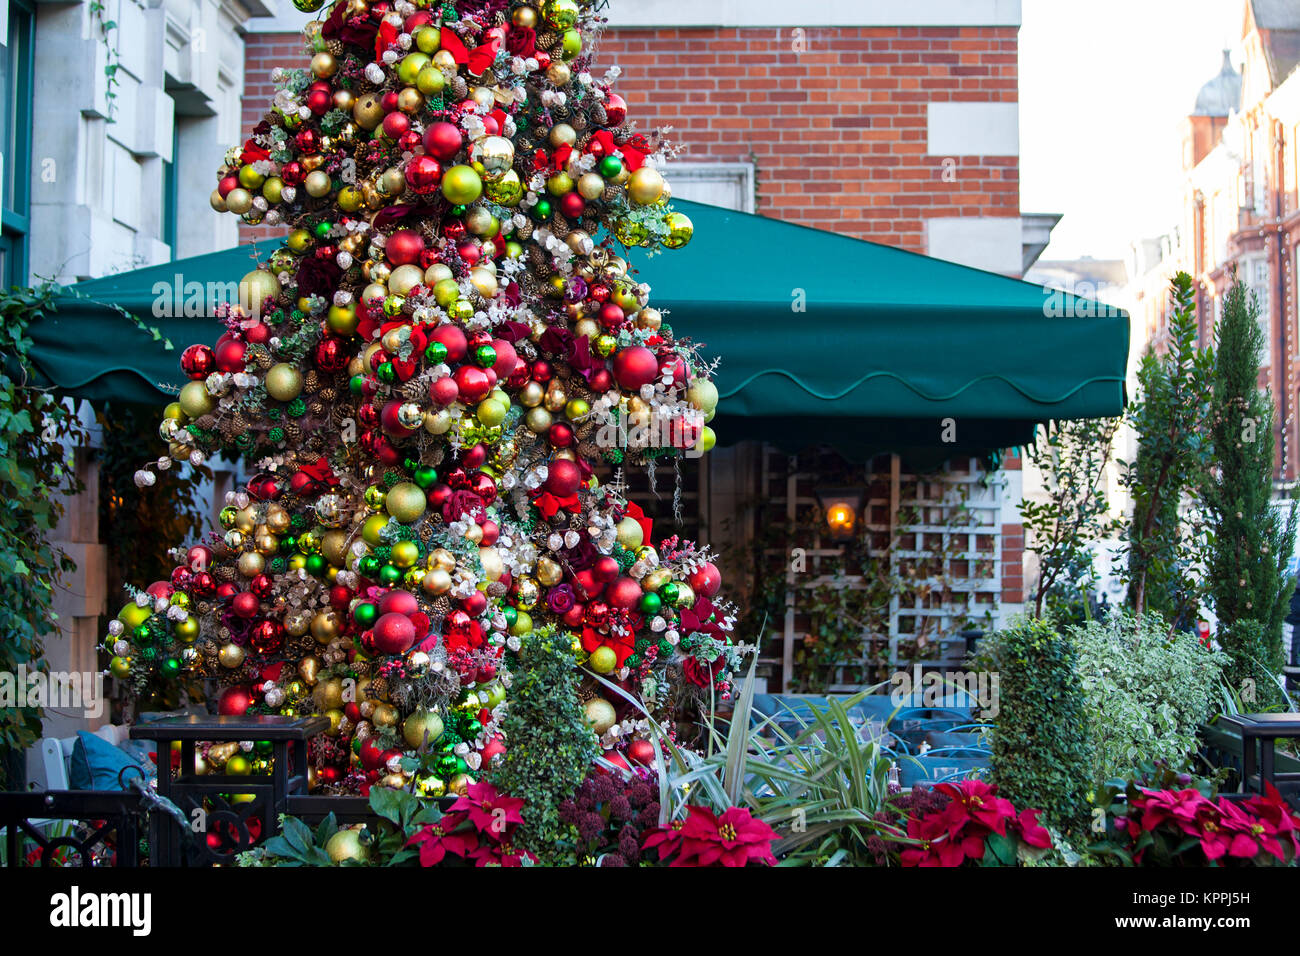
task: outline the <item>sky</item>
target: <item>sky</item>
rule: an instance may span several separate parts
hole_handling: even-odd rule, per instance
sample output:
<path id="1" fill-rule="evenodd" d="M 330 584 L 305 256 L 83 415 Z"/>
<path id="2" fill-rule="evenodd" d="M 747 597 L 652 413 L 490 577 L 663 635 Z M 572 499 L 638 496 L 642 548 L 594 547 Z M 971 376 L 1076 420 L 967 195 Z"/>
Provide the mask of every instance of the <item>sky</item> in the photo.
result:
<path id="1" fill-rule="evenodd" d="M 1239 49 L 1244 0 L 1090 0 L 1086 4 L 1055 0 L 1023 0 L 1020 39 L 1021 210 L 1036 213 L 1063 213 L 1043 259 L 1122 257 L 1131 239 L 1166 233 L 1179 219 L 1181 176 L 1178 125 L 1191 109 L 1201 85 L 1219 72 L 1223 48 Z"/>

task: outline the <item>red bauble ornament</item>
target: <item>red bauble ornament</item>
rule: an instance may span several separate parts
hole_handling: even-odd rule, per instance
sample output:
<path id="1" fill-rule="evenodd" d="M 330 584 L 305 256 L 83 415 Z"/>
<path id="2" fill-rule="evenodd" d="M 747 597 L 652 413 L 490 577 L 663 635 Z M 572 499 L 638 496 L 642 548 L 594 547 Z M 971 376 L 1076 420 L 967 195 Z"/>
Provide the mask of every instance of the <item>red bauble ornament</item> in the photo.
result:
<path id="1" fill-rule="evenodd" d="M 548 431 L 548 441 L 553 447 L 560 448 L 568 447 L 573 443 L 574 435 L 571 426 L 563 422 L 557 422 L 552 424 Z"/>
<path id="2" fill-rule="evenodd" d="M 575 191 L 560 196 L 558 203 L 560 212 L 567 218 L 572 219 L 580 218 L 586 210 L 587 203 L 583 196 Z"/>
<path id="3" fill-rule="evenodd" d="M 470 470 L 475 470 L 481 467 L 487 459 L 488 449 L 486 445 L 481 442 L 477 443 L 462 454 L 461 459 L 464 468 Z"/>
<path id="4" fill-rule="evenodd" d="M 216 581 L 209 572 L 198 572 L 193 574 L 190 584 L 189 592 L 193 597 L 206 598 L 213 596 L 216 592 Z"/>
<path id="5" fill-rule="evenodd" d="M 350 356 L 347 347 L 341 338 L 331 336 L 320 339 L 315 348 L 313 358 L 317 367 L 324 371 L 333 373 L 341 371 L 346 368 L 350 360 Z"/>
<path id="6" fill-rule="evenodd" d="M 246 346 L 244 342 L 236 339 L 228 339 L 219 343 L 214 351 L 215 362 L 218 369 L 223 372 L 230 373 L 243 372 L 245 364 Z"/>
<path id="7" fill-rule="evenodd" d="M 315 115 L 321 116 L 328 112 L 332 103 L 332 95 L 328 90 L 312 89 L 308 91 L 306 98 L 306 104 L 311 112 Z"/>
<path id="8" fill-rule="evenodd" d="M 229 602 L 235 595 L 239 593 L 238 586 L 231 582 L 223 582 L 215 586 L 215 594 L 218 599 L 223 602 Z"/>
<path id="9" fill-rule="evenodd" d="M 379 745 L 375 736 L 365 738 L 361 745 L 359 755 L 363 767 L 368 770 L 377 770 L 383 763 L 383 750 Z"/>
<path id="10" fill-rule="evenodd" d="M 608 555 L 602 555 L 594 561 L 591 569 L 594 576 L 598 581 L 607 582 L 615 580 L 620 575 L 620 568 L 617 560 Z"/>
<path id="11" fill-rule="evenodd" d="M 380 103 L 385 112 L 391 112 L 398 109 L 398 93 L 394 90 L 388 90 L 382 94 Z"/>
<path id="12" fill-rule="evenodd" d="M 204 572 L 212 565 L 213 553 L 207 546 L 195 545 L 188 550 L 186 556 L 186 565 L 191 572 Z"/>
<path id="13" fill-rule="evenodd" d="M 616 304 L 607 302 L 600 308 L 599 317 L 600 324 L 607 330 L 612 331 L 623 326 L 626 320 L 624 310 Z"/>
<path id="14" fill-rule="evenodd" d="M 541 359 L 539 359 L 533 362 L 531 369 L 531 375 L 534 380 L 545 385 L 553 376 L 553 371 L 549 363 Z"/>
<path id="15" fill-rule="evenodd" d="M 280 622 L 271 620 L 263 620 L 253 627 L 250 642 L 253 648 L 257 653 L 265 655 L 274 653 L 280 650 L 283 645 L 284 635 L 284 628 Z"/>
<path id="16" fill-rule="evenodd" d="M 497 756 L 505 753 L 506 749 L 501 737 L 495 737 L 485 745 L 480 753 L 483 767 L 490 766 L 492 760 Z"/>
<path id="17" fill-rule="evenodd" d="M 176 590 L 188 591 L 192 583 L 193 573 L 187 568 L 182 566 L 173 568 L 170 577 L 170 581 Z"/>
<path id="18" fill-rule="evenodd" d="M 635 607 L 643 592 L 640 583 L 629 577 L 618 577 L 606 587 L 605 596 L 612 606 L 627 609 Z"/>
<path id="19" fill-rule="evenodd" d="M 203 380 L 216 369 L 216 361 L 214 351 L 206 345 L 196 344 L 185 349 L 181 357 L 181 369 L 191 380 Z"/>
<path id="20" fill-rule="evenodd" d="M 232 191 L 237 188 L 242 188 L 237 176 L 232 174 L 222 178 L 219 182 L 218 189 L 219 194 L 224 198 Z"/>
<path id="21" fill-rule="evenodd" d="M 431 399 L 440 406 L 446 406 L 456 401 L 459 396 L 459 389 L 455 379 L 450 376 L 444 376 L 433 383 L 430 388 Z"/>
<path id="22" fill-rule="evenodd" d="M 431 510 L 441 510 L 449 499 L 452 493 L 452 489 L 447 483 L 439 483 L 427 492 L 426 496 Z"/>
<path id="23" fill-rule="evenodd" d="M 146 593 L 155 599 L 162 598 L 169 598 L 174 592 L 174 588 L 169 581 L 158 581 L 153 583 L 146 588 Z"/>
<path id="24" fill-rule="evenodd" d="M 406 114 L 399 111 L 388 112 L 383 121 L 382 126 L 385 135 L 390 139 L 394 140 L 398 139 L 410 129 L 410 119 Z"/>
<path id="25" fill-rule="evenodd" d="M 426 130 L 423 136 L 423 142 L 426 152 L 447 163 L 454 159 L 463 146 L 463 136 L 459 128 L 451 123 L 443 121 L 431 124 Z"/>
<path id="26" fill-rule="evenodd" d="M 391 590 L 382 597 L 378 604 L 378 610 L 381 615 L 393 613 L 409 616 L 419 612 L 419 605 L 414 595 L 404 590 Z"/>
<path id="27" fill-rule="evenodd" d="M 257 596 L 251 592 L 237 592 L 231 600 L 231 608 L 235 615 L 244 619 L 250 619 L 258 615 L 260 602 Z"/>
<path id="28" fill-rule="evenodd" d="M 616 127 L 623 125 L 627 116 L 627 103 L 620 95 L 610 92 L 607 96 L 605 107 L 607 126 Z"/>
<path id="29" fill-rule="evenodd" d="M 548 473 L 545 485 L 546 490 L 558 497 L 564 498 L 577 493 L 582 481 L 581 471 L 576 463 L 566 459 L 556 459 L 548 464 Z"/>
<path id="30" fill-rule="evenodd" d="M 644 385 L 654 382 L 659 377 L 659 361 L 651 350 L 642 346 L 632 346 L 619 351 L 614 358 L 613 374 L 621 388 L 630 391 L 637 391 Z"/>
<path id="31" fill-rule="evenodd" d="M 465 334 L 461 328 L 452 324 L 444 324 L 435 329 L 428 337 L 430 343 L 440 343 L 447 349 L 447 362 L 452 364 L 462 361 L 467 354 L 468 344 Z"/>
<path id="32" fill-rule="evenodd" d="M 610 391 L 614 384 L 613 377 L 607 368 L 600 368 L 593 373 L 589 381 L 589 384 L 592 390 L 599 393 Z"/>
<path id="33" fill-rule="evenodd" d="M 627 748 L 626 755 L 632 762 L 645 766 L 651 764 L 656 758 L 654 745 L 648 740 L 640 739 L 630 743 Z"/>
<path id="34" fill-rule="evenodd" d="M 461 397 L 465 402 L 476 403 L 485 398 L 491 392 L 493 384 L 484 370 L 470 365 L 465 365 L 457 369 L 454 377 Z"/>
<path id="35" fill-rule="evenodd" d="M 378 653 L 390 655 L 404 654 L 416 641 L 416 629 L 409 617 L 402 613 L 391 612 L 382 615 L 376 622 L 373 629 L 373 643 Z"/>
<path id="36" fill-rule="evenodd" d="M 710 598 L 717 594 L 721 587 L 721 574 L 714 564 L 707 561 L 688 576 L 688 582 L 696 595 L 706 598 Z"/>
<path id="37" fill-rule="evenodd" d="M 260 599 L 264 599 L 268 598 L 272 595 L 274 588 L 274 582 L 270 576 L 264 573 L 260 573 L 252 578 L 249 585 L 250 591 Z"/>
<path id="38" fill-rule="evenodd" d="M 503 339 L 492 339 L 491 344 L 497 357 L 492 368 L 500 379 L 508 379 L 513 373 L 519 361 L 516 351 L 511 343 Z"/>
<path id="39" fill-rule="evenodd" d="M 588 600 L 595 598 L 602 592 L 605 586 L 605 582 L 598 580 L 591 569 L 584 569 L 574 573 L 572 582 L 579 597 Z"/>
<path id="40" fill-rule="evenodd" d="M 482 530 L 482 538 L 480 542 L 480 546 L 485 547 L 490 547 L 494 545 L 499 537 L 500 529 L 496 522 L 490 519 L 486 519 L 479 523 Z"/>
<path id="41" fill-rule="evenodd" d="M 218 702 L 218 713 L 223 716 L 243 716 L 255 701 L 253 694 L 247 686 L 238 685 L 230 687 L 223 691 Z"/>
<path id="42" fill-rule="evenodd" d="M 486 610 L 487 604 L 487 597 L 482 591 L 476 590 L 461 601 L 461 606 L 464 611 L 472 617 L 478 617 Z"/>
<path id="43" fill-rule="evenodd" d="M 292 161 L 281 166 L 280 177 L 284 184 L 296 187 L 301 185 L 305 179 L 306 171 L 302 165 L 296 161 Z"/>
<path id="44" fill-rule="evenodd" d="M 565 624 L 570 627 L 576 628 L 581 626 L 585 617 L 585 606 L 582 604 L 576 604 L 562 615 L 562 619 Z"/>
<path id="45" fill-rule="evenodd" d="M 352 592 L 348 587 L 341 585 L 336 585 L 330 589 L 329 596 L 330 605 L 335 610 L 341 612 L 347 610 L 352 597 Z"/>
<path id="46" fill-rule="evenodd" d="M 269 340 L 271 336 L 271 329 L 265 322 L 257 322 L 252 325 L 242 330 L 242 336 L 245 342 L 252 344 L 266 344 Z M 333 258 L 335 253 L 331 251 L 329 258 Z"/>
<path id="47" fill-rule="evenodd" d="M 394 266 L 418 263 L 426 247 L 422 236 L 413 230 L 403 229 L 395 232 L 388 236 L 384 248 L 387 259 Z"/>
<path id="48" fill-rule="evenodd" d="M 398 411 L 403 403 L 395 400 L 385 404 L 380 416 L 382 427 L 385 433 L 393 437 L 402 438 L 414 433 L 418 429 L 418 425 L 409 427 L 403 424 L 398 417 Z"/>
<path id="49" fill-rule="evenodd" d="M 481 472 L 476 472 L 471 480 L 470 489 L 483 500 L 485 504 L 490 504 L 497 498 L 497 486 L 495 481 L 491 476 Z"/>
<path id="50" fill-rule="evenodd" d="M 441 180 L 442 170 L 441 164 L 432 156 L 422 155 L 413 157 L 407 164 L 404 171 L 407 186 L 418 195 L 429 195 L 437 190 Z"/>

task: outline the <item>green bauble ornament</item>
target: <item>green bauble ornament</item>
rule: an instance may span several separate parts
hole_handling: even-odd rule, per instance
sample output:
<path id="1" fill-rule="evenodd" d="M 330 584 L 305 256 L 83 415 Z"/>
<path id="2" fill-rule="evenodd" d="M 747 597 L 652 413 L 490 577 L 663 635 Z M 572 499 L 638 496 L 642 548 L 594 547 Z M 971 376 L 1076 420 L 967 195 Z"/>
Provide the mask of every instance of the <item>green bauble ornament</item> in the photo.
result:
<path id="1" fill-rule="evenodd" d="M 310 13 L 318 11 L 324 4 L 326 0 L 292 0 L 293 5 L 299 12 Z"/>
<path id="2" fill-rule="evenodd" d="M 375 604 L 368 602 L 362 602 L 353 609 L 353 617 L 357 624 L 364 628 L 370 628 L 378 618 L 378 610 Z"/>
<path id="3" fill-rule="evenodd" d="M 394 587 L 401 581 L 403 574 L 402 570 L 392 565 L 385 565 L 380 569 L 379 576 L 380 583 L 386 587 Z"/>
<path id="4" fill-rule="evenodd" d="M 203 382 L 199 381 L 191 381 L 181 388 L 179 399 L 179 403 L 184 413 L 192 419 L 198 418 L 211 412 L 216 406 L 216 402 L 208 392 Z"/>
<path id="5" fill-rule="evenodd" d="M 450 202 L 457 205 L 466 205 L 475 201 L 483 194 L 483 182 L 479 175 L 472 167 L 465 165 L 455 165 L 444 172 L 441 187 L 444 197 Z"/>
<path id="6" fill-rule="evenodd" d="M 420 488 L 425 490 L 437 482 L 437 472 L 433 467 L 427 466 L 422 466 L 415 469 L 413 475 L 413 482 Z"/>

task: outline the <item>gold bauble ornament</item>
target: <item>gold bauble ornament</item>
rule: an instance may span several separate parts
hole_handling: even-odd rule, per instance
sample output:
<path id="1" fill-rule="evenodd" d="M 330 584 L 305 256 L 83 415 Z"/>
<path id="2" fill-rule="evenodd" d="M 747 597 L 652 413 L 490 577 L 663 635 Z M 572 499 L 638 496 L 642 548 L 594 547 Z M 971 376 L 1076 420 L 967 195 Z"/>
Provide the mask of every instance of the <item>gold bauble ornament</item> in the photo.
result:
<path id="1" fill-rule="evenodd" d="M 400 482 L 391 488 L 385 497 L 385 508 L 389 515 L 404 524 L 412 524 L 424 514 L 427 507 L 427 498 L 423 490 L 417 485 L 411 482 Z"/>
<path id="2" fill-rule="evenodd" d="M 240 574 L 247 578 L 255 577 L 263 572 L 265 568 L 265 557 L 261 554 L 254 551 L 242 553 L 239 558 L 237 565 Z"/>
<path id="3" fill-rule="evenodd" d="M 319 644 L 328 644 L 340 635 L 342 622 L 338 614 L 332 610 L 326 610 L 315 613 L 310 624 L 310 631 Z"/>
<path id="4" fill-rule="evenodd" d="M 179 403 L 183 412 L 192 419 L 198 418 L 211 412 L 216 406 L 215 400 L 208 392 L 203 382 L 199 381 L 191 381 L 181 388 L 179 396 Z"/>
<path id="5" fill-rule="evenodd" d="M 332 190 L 332 181 L 328 173 L 318 169 L 307 174 L 303 184 L 308 195 L 315 198 L 321 198 L 329 195 Z"/>
<path id="6" fill-rule="evenodd" d="M 244 662 L 246 655 L 244 648 L 232 643 L 227 643 L 221 647 L 218 653 L 218 659 L 221 666 L 232 670 L 240 667 Z"/>
<path id="7" fill-rule="evenodd" d="M 499 553 L 495 547 L 480 547 L 479 551 L 480 561 L 483 567 L 485 577 L 489 581 L 498 581 L 504 572 L 504 564 Z"/>
<path id="8" fill-rule="evenodd" d="M 319 79 L 326 79 L 332 76 L 337 72 L 339 65 L 335 57 L 328 52 L 319 52 L 312 57 L 311 66 L 312 73 Z"/>
<path id="9" fill-rule="evenodd" d="M 300 660 L 297 667 L 297 672 L 308 686 L 314 687 L 318 682 L 318 677 L 322 664 L 321 659 L 310 655 Z"/>
<path id="10" fill-rule="evenodd" d="M 665 184 L 663 177 L 658 171 L 648 166 L 642 166 L 631 175 L 627 185 L 627 193 L 632 202 L 638 205 L 649 205 L 655 203 L 663 195 Z"/>
<path id="11" fill-rule="evenodd" d="M 243 216 L 253 208 L 253 194 L 245 188 L 238 187 L 229 191 L 225 197 L 224 202 L 226 210 L 234 214 Z"/>
<path id="12" fill-rule="evenodd" d="M 229 211 L 227 205 L 219 190 L 213 190 L 209 198 L 210 205 L 213 210 L 220 213 Z"/>
<path id="13" fill-rule="evenodd" d="M 424 270 L 414 264 L 404 264 L 392 270 L 387 280 L 387 287 L 390 292 L 396 295 L 407 296 L 415 287 L 423 282 Z"/>
<path id="14" fill-rule="evenodd" d="M 427 744 L 432 745 L 443 735 L 444 725 L 440 715 L 436 710 L 422 708 L 415 711 L 404 720 L 402 726 L 402 734 L 405 741 L 410 747 L 419 747 Z"/>
<path id="15" fill-rule="evenodd" d="M 584 713 L 588 722 L 597 735 L 602 735 L 610 729 L 617 721 L 615 709 L 609 701 L 602 698 L 595 698 L 584 703 Z"/>
<path id="16" fill-rule="evenodd" d="M 630 551 L 634 551 L 642 545 L 644 538 L 643 528 L 636 520 L 630 517 L 625 517 L 618 524 L 616 528 L 616 539 L 619 545 Z"/>
<path id="17" fill-rule="evenodd" d="M 382 104 L 382 97 L 376 93 L 368 93 L 357 99 L 352 111 L 353 118 L 359 127 L 366 130 L 373 130 L 381 124 L 385 114 Z"/>
<path id="18" fill-rule="evenodd" d="M 564 146 L 574 146 L 577 139 L 576 130 L 570 125 L 566 123 L 558 123 L 549 131 L 548 140 L 552 147 L 557 148 Z"/>
<path id="19" fill-rule="evenodd" d="M 530 610 L 535 607 L 540 597 L 540 589 L 536 580 L 527 576 L 521 576 L 516 580 L 512 596 L 512 602 L 517 609 Z"/>
<path id="20" fill-rule="evenodd" d="M 536 9 L 532 6 L 523 6 L 514 10 L 511 15 L 512 23 L 516 26 L 529 29 L 535 29 L 538 23 L 538 15 Z"/>
<path id="21" fill-rule="evenodd" d="M 267 393 L 273 398 L 279 401 L 286 402 L 291 401 L 300 395 L 304 386 L 303 375 L 296 366 L 288 363 L 279 363 L 269 368 L 266 374 L 265 385 Z"/>
<path id="22" fill-rule="evenodd" d="M 515 156 L 515 150 L 512 141 L 502 136 L 485 136 L 474 143 L 471 148 L 471 160 L 481 165 L 483 178 L 490 182 L 498 180 L 511 170 Z"/>
<path id="23" fill-rule="evenodd" d="M 547 79 L 556 87 L 562 87 L 568 84 L 572 78 L 572 69 L 568 64 L 560 60 L 556 60 L 551 63 L 546 72 Z"/>
<path id="24" fill-rule="evenodd" d="M 368 861 L 369 855 L 367 848 L 361 843 L 359 829 L 344 829 L 337 832 L 329 838 L 325 846 L 325 850 L 333 864 L 337 865 L 347 861 L 358 863 L 364 863 Z"/>
<path id="25" fill-rule="evenodd" d="M 323 711 L 336 708 L 342 708 L 344 704 L 343 693 L 343 680 L 336 676 L 318 682 L 312 691 L 312 698 L 319 709 Z"/>
<path id="26" fill-rule="evenodd" d="M 563 570 L 559 563 L 548 557 L 540 556 L 536 564 L 536 575 L 539 583 L 548 587 L 552 587 L 560 583 L 563 579 Z"/>
<path id="27" fill-rule="evenodd" d="M 251 316 L 260 316 L 266 304 L 277 298 L 281 292 L 281 287 L 277 278 L 268 271 L 259 269 L 248 273 L 239 281 L 239 305 Z"/>
<path id="28" fill-rule="evenodd" d="M 515 207 L 521 200 L 524 192 L 523 185 L 516 170 L 510 169 L 494 180 L 488 180 L 485 184 L 485 194 L 489 200 L 502 206 Z"/>
<path id="29" fill-rule="evenodd" d="M 671 250 L 681 248 L 689 243 L 693 235 L 693 223 L 685 214 L 678 212 L 671 212 L 664 221 L 670 233 L 663 241 L 663 245 Z"/>
<path id="30" fill-rule="evenodd" d="M 436 548 L 430 552 L 426 562 L 428 567 L 432 570 L 441 570 L 449 573 L 455 570 L 456 564 L 455 556 L 448 550 L 444 548 Z"/>
<path id="31" fill-rule="evenodd" d="M 662 315 L 657 309 L 651 308 L 646 308 L 638 312 L 636 322 L 638 328 L 649 330 L 658 330 L 662 324 Z"/>
<path id="32" fill-rule="evenodd" d="M 421 581 L 421 588 L 427 593 L 434 596 L 440 596 L 449 592 L 453 584 L 452 578 L 446 570 L 432 569 L 427 571 Z"/>

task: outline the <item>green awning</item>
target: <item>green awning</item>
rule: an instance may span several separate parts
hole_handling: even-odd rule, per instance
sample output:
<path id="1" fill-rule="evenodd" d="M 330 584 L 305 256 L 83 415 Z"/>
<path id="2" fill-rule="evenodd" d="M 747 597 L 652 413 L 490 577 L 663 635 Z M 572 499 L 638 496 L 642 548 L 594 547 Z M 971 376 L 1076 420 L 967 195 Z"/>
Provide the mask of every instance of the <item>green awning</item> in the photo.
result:
<path id="1" fill-rule="evenodd" d="M 673 203 L 695 222 L 695 237 L 687 248 L 652 256 L 636 251 L 631 262 L 653 289 L 652 300 L 675 330 L 722 359 L 715 378 L 721 398 L 718 431 L 721 442 L 760 437 L 790 446 L 825 440 L 870 449 L 943 446 L 945 428 L 955 428 L 959 446 L 1005 447 L 1026 442 L 1036 422 L 1115 415 L 1122 410 L 1129 334 L 1127 314 L 1021 281 L 888 247 L 756 216 L 685 202 Z M 184 381 L 177 364 L 180 350 L 194 341 L 212 342 L 223 329 L 211 318 L 184 316 L 211 283 L 234 283 L 252 267 L 252 249 L 244 247 L 80 283 L 57 299 L 57 310 L 32 327 L 38 369 L 63 391 L 86 399 L 158 402 Z M 176 348 L 169 352 L 112 308 L 120 306 L 159 330 Z M 259 244 L 264 258 L 276 245 L 270 241 Z"/>

